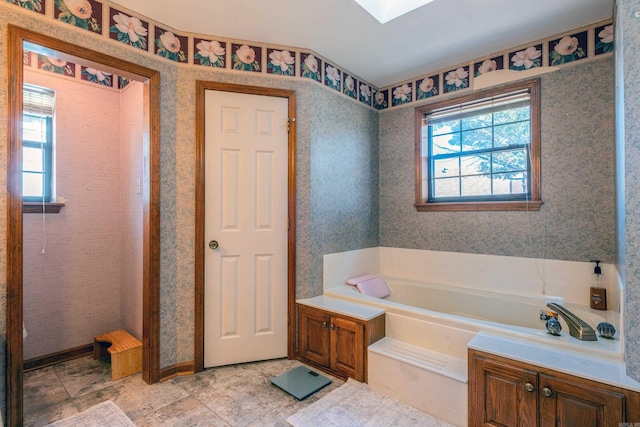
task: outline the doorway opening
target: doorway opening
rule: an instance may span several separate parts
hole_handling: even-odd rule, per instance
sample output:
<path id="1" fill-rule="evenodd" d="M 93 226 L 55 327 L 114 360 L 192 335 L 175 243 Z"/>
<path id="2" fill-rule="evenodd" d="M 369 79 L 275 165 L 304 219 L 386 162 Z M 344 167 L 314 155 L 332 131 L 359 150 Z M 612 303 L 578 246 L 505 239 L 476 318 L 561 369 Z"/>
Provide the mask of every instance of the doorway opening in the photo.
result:
<path id="1" fill-rule="evenodd" d="M 7 255 L 7 425 L 20 425 L 23 417 L 23 381 L 24 359 L 23 332 L 24 306 L 24 259 L 23 212 L 34 207 L 23 203 L 23 86 L 25 75 L 24 65 L 25 51 L 55 57 L 59 60 L 80 63 L 89 68 L 120 76 L 141 83 L 144 102 L 142 132 L 142 170 L 140 188 L 142 204 L 142 377 L 148 384 L 159 381 L 159 251 L 160 228 L 159 217 L 160 157 L 159 150 L 159 73 L 151 69 L 18 27 L 10 25 L 8 32 L 9 93 L 8 117 L 7 202 L 8 208 Z M 39 208 L 48 212 L 49 207 L 45 204 Z"/>

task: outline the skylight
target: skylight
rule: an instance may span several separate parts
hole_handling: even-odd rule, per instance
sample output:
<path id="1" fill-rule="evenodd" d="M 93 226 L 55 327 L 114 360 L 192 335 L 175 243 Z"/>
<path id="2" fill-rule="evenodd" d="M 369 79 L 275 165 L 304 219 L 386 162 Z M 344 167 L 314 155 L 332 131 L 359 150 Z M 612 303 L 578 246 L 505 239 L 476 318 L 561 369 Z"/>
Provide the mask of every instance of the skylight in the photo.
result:
<path id="1" fill-rule="evenodd" d="M 363 8 L 381 23 L 383 24 L 398 17 L 414 10 L 434 0 L 354 0 Z"/>

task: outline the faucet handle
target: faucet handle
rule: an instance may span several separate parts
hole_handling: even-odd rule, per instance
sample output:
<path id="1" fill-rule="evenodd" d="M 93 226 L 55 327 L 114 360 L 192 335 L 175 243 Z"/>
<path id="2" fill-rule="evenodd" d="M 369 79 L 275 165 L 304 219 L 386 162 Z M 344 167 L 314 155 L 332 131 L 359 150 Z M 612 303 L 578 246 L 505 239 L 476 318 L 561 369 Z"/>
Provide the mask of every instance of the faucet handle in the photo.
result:
<path id="1" fill-rule="evenodd" d="M 548 332 L 552 335 L 556 336 L 560 336 L 560 333 L 562 329 L 562 327 L 560 323 L 556 318 L 552 317 L 546 322 L 546 328 Z"/>
<path id="2" fill-rule="evenodd" d="M 597 330 L 598 332 L 603 338 L 612 339 L 614 338 L 616 331 L 614 326 L 607 322 L 602 322 L 597 325 Z"/>

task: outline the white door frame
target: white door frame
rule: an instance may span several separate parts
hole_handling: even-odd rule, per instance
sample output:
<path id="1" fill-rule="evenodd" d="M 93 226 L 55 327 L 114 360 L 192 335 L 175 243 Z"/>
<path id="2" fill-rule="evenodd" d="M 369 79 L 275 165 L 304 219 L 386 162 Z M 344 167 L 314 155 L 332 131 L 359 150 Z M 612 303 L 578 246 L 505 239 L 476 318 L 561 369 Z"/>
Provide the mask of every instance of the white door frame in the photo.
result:
<path id="1" fill-rule="evenodd" d="M 204 370 L 204 265 L 205 237 L 204 233 L 205 179 L 205 160 L 204 156 L 205 138 L 204 132 L 205 126 L 205 90 L 211 90 L 287 98 L 288 102 L 289 127 L 288 148 L 288 215 L 289 219 L 288 238 L 288 256 L 287 260 L 288 268 L 288 293 L 287 300 L 288 322 L 288 337 L 287 354 L 289 359 L 295 358 L 296 325 L 295 318 L 296 280 L 295 256 L 296 252 L 296 171 L 295 167 L 296 153 L 296 91 L 202 81 L 196 81 L 196 207 L 195 230 L 195 276 L 194 329 L 194 371 L 199 372 Z"/>

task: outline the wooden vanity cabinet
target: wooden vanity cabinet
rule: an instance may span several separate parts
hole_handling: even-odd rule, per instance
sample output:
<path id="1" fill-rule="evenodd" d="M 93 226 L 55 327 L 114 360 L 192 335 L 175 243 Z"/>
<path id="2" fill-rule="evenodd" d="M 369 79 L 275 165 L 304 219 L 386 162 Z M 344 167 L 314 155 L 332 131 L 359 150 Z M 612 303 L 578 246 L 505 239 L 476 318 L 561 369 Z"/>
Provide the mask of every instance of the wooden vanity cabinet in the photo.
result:
<path id="1" fill-rule="evenodd" d="M 517 426 L 521 427 L 534 426 L 546 427 L 553 426 L 589 426 L 616 427 L 625 422 L 640 422 L 640 393 L 562 373 L 474 350 L 469 350 L 469 426 Z"/>
<path id="2" fill-rule="evenodd" d="M 299 353 L 299 357 L 302 361 L 341 378 L 353 378 L 359 381 L 366 381 L 367 365 L 366 361 L 368 345 L 384 337 L 385 325 L 384 313 L 370 320 L 363 320 L 298 303 Z"/>

